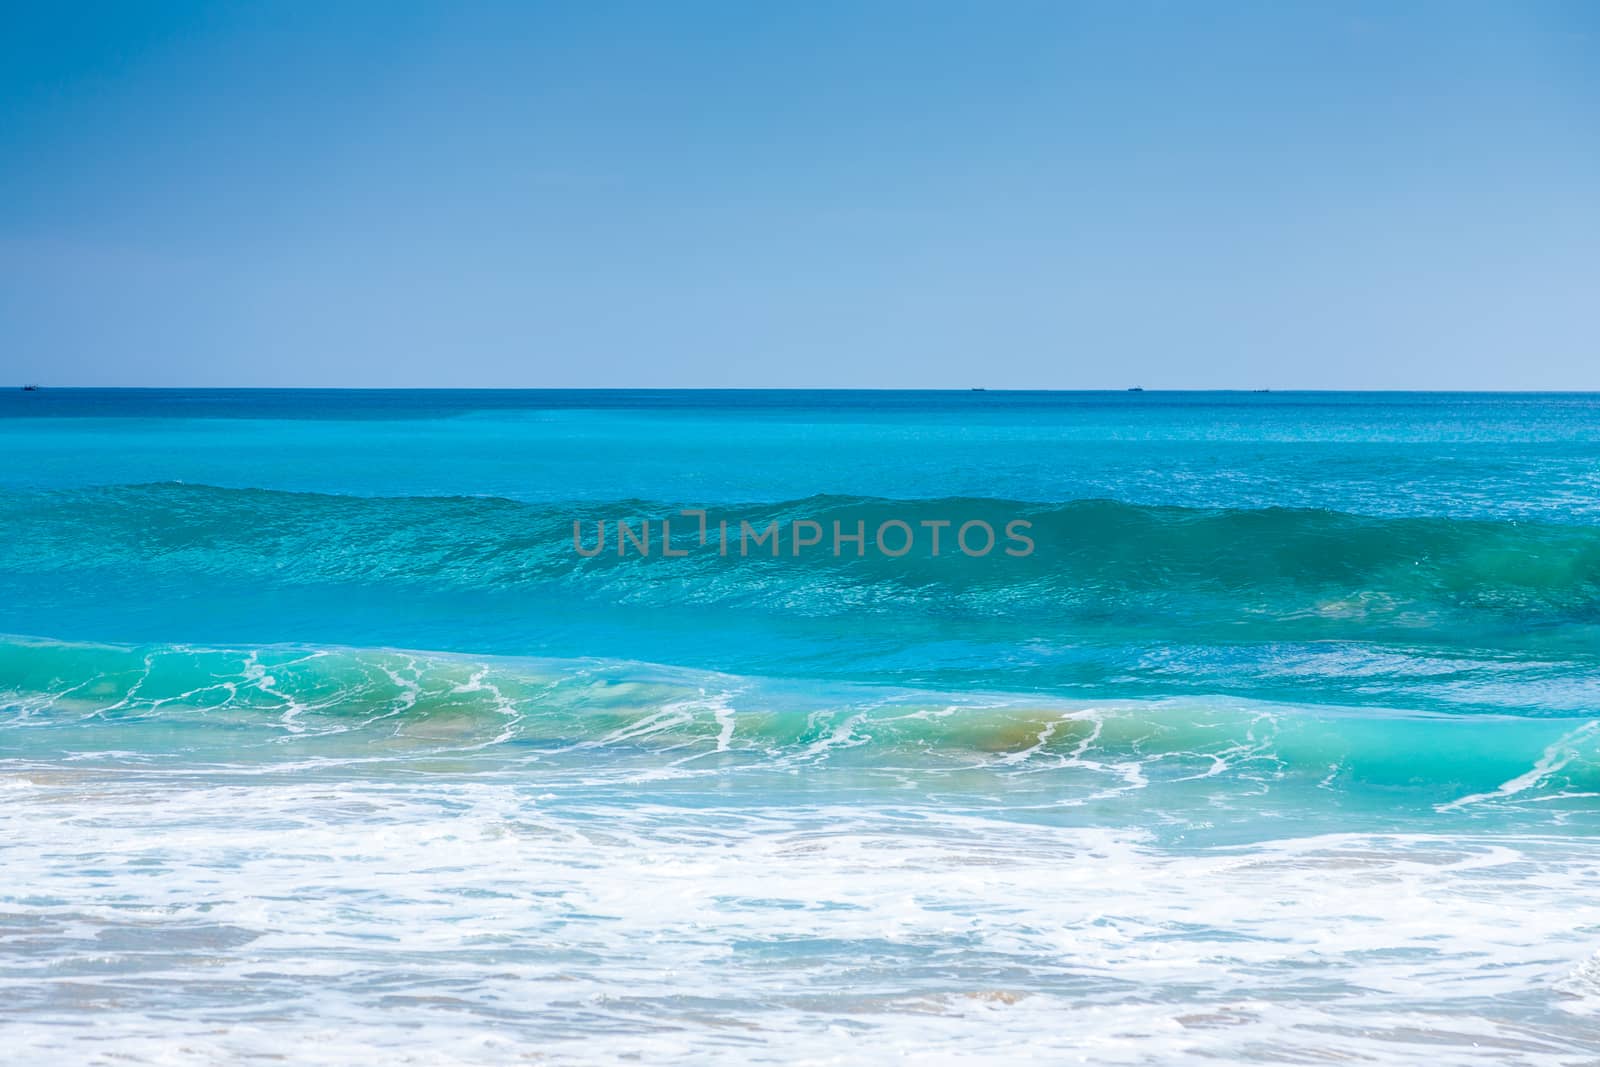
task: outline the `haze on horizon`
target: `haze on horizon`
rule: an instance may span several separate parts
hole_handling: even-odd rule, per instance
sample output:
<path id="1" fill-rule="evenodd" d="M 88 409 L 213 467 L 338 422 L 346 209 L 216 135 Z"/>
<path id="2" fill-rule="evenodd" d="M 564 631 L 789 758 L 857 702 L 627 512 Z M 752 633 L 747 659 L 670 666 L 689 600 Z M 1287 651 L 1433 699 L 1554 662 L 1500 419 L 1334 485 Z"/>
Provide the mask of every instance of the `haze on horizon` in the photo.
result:
<path id="1" fill-rule="evenodd" d="M 224 5 L 173 1 L 0 12 L 0 384 L 250 386 L 1600 389 L 1600 5 L 1585 3 L 917 3 L 742 5 L 729 3 Z"/>

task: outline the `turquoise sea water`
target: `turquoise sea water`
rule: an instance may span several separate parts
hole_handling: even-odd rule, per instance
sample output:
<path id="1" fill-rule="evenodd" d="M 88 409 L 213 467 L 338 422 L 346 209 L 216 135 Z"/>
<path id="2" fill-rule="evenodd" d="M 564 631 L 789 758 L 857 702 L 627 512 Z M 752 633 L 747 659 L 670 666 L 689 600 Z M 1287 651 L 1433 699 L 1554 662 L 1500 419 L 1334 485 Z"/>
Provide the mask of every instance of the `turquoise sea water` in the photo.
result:
<path id="1" fill-rule="evenodd" d="M 1589 1064 L 1600 1049 L 1600 396 L 1469 394 L 44 391 L 0 397 L 0 1038 L 26 1062 L 220 1063 L 285 1053 L 302 1062 L 937 1062 L 1017 1058 L 1096 1063 L 1315 1062 Z M 816 551 L 719 555 L 682 509 L 737 525 L 950 523 L 943 552 Z M 677 556 L 576 552 L 572 527 L 672 517 Z M 948 540 L 963 522 L 1027 522 L 1032 554 L 968 556 Z"/>

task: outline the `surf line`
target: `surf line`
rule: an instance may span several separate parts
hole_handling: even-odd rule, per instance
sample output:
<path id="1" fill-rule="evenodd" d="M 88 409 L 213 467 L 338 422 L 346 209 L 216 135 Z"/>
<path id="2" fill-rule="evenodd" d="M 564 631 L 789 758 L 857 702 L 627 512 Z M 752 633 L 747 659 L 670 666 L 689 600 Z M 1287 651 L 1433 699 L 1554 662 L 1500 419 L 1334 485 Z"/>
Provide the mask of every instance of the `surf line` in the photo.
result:
<path id="1" fill-rule="evenodd" d="M 685 509 L 677 514 L 698 519 L 697 539 L 688 547 L 682 547 L 683 537 L 674 539 L 670 518 L 633 520 L 596 520 L 593 544 L 588 544 L 581 519 L 572 521 L 572 548 L 581 557 L 594 558 L 607 551 L 608 527 L 614 525 L 614 552 L 619 558 L 631 554 L 648 558 L 656 548 L 661 558 L 680 558 L 713 547 L 719 556 L 745 558 L 766 553 L 771 557 L 817 555 L 865 557 L 870 552 L 888 558 L 903 558 L 919 547 L 933 558 L 952 547 L 965 557 L 984 558 L 999 550 L 1005 557 L 1020 558 L 1031 556 L 1037 546 L 1027 532 L 1033 524 L 1025 519 L 1013 519 L 1003 524 L 1004 546 L 993 525 L 984 519 L 921 519 L 913 523 L 896 517 L 881 521 L 869 535 L 866 519 L 855 520 L 853 530 L 842 520 L 831 520 L 831 538 L 823 522 L 814 519 L 772 520 L 762 526 L 741 518 L 735 527 L 727 518 L 712 522 L 704 509 Z"/>

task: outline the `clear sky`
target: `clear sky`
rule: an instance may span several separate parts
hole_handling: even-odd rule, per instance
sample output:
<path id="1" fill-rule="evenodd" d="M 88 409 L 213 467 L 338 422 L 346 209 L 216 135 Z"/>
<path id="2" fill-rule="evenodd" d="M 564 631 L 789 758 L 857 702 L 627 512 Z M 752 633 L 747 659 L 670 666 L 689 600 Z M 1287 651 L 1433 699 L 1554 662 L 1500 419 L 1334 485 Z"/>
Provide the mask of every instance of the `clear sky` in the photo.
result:
<path id="1" fill-rule="evenodd" d="M 0 10 L 0 381 L 53 385 L 1219 387 L 1600 389 L 1600 2 L 1333 3 L 809 2 L 805 3 L 162 3 L 5 4 Z"/>

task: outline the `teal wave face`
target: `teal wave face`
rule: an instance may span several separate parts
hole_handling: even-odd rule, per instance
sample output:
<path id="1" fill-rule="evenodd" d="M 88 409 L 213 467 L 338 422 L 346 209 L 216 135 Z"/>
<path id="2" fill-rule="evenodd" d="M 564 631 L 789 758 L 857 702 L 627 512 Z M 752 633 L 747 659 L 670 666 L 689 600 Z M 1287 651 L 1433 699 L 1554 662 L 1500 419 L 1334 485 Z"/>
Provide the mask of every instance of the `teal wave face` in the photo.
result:
<path id="1" fill-rule="evenodd" d="M 999 791 L 1021 819 L 1042 816 L 1199 830 L 1195 820 L 1247 821 L 1265 810 L 1316 811 L 1341 798 L 1330 817 L 1371 827 L 1421 820 L 1561 813 L 1585 827 L 1595 818 L 1586 799 L 1600 790 L 1600 733 L 1590 721 L 1487 717 L 1448 718 L 1215 699 L 1079 702 L 1001 694 L 811 685 L 616 662 L 500 660 L 387 650 L 80 645 L 12 638 L 0 641 L 0 730 L 16 760 L 37 753 L 88 761 L 133 759 L 147 771 L 171 765 L 264 770 L 336 766 L 382 774 L 389 767 L 497 769 L 519 764 L 540 788 L 622 789 L 647 781 L 656 789 L 692 794 L 711 783 L 769 798 L 795 792 L 876 795 L 914 787 L 964 806 Z"/>
<path id="2" fill-rule="evenodd" d="M 9 496 L 0 503 L 0 519 L 11 533 L 0 560 L 10 571 L 30 567 L 64 573 L 83 566 L 181 565 L 204 572 L 257 571 L 304 583 L 355 578 L 496 587 L 581 575 L 598 582 L 673 583 L 688 574 L 726 577 L 713 593 L 735 600 L 740 578 L 752 578 L 746 595 L 761 595 L 759 578 L 776 572 L 794 583 L 809 577 L 882 584 L 887 592 L 926 588 L 956 591 L 1049 582 L 1053 593 L 1207 592 L 1270 604 L 1299 590 L 1351 589 L 1370 593 L 1368 614 L 1381 613 L 1379 598 L 1468 611 L 1536 612 L 1584 620 L 1600 618 L 1600 527 L 1435 518 L 1387 518 L 1293 509 L 1227 510 L 1130 505 L 1101 499 L 1050 504 L 978 498 L 911 500 L 822 496 L 772 504 L 711 508 L 709 521 L 729 524 L 727 551 L 719 552 L 714 529 L 702 543 L 688 502 L 619 501 L 536 504 L 477 497 L 369 498 L 162 484 Z M 956 528 L 971 520 L 997 530 L 992 550 L 974 533 L 972 553 L 956 548 Z M 810 519 L 822 526 L 818 545 L 793 548 L 789 524 Z M 655 537 L 649 554 L 615 536 L 619 521 L 637 531 L 648 522 Z M 903 522 L 915 532 L 885 534 L 898 556 L 877 546 L 874 532 L 887 522 Z M 659 536 L 663 518 L 678 524 L 673 546 L 684 557 L 665 558 Z M 739 536 L 742 523 L 761 533 L 779 523 L 781 547 Z M 1024 521 L 1029 544 L 1005 538 L 1005 526 Z M 591 558 L 598 523 L 608 530 L 604 550 Z M 945 526 L 938 545 L 928 532 L 931 522 Z M 867 533 L 864 547 L 848 539 L 860 528 Z M 835 522 L 847 539 L 835 544 Z"/>
<path id="3" fill-rule="evenodd" d="M 1209 691 L 1266 699 L 1301 699 L 1309 688 L 1331 702 L 1569 712 L 1585 706 L 1600 667 L 1600 527 L 1434 518 L 1383 518 L 1321 511 L 1190 509 L 1089 501 L 1048 504 L 973 498 L 915 501 L 830 497 L 712 509 L 708 521 L 787 529 L 798 519 L 817 522 L 824 543 L 805 552 L 722 557 L 678 511 L 688 502 L 528 503 L 489 498 L 361 498 L 167 484 L 13 495 L 0 504 L 0 523 L 12 534 L 0 547 L 0 628 L 118 640 L 301 641 L 559 656 L 602 655 L 748 673 L 884 680 L 901 684 L 1146 695 Z M 937 558 L 925 538 L 899 559 L 848 544 L 834 557 L 830 530 L 982 520 L 999 532 L 1016 519 L 1027 522 L 1032 554 L 967 556 L 946 540 Z M 615 522 L 675 518 L 679 558 L 616 552 Z M 613 528 L 607 551 L 588 559 L 574 547 L 574 522 L 591 549 L 597 523 Z"/>

